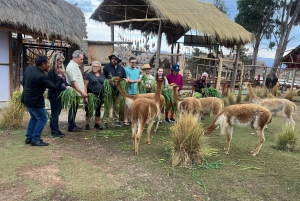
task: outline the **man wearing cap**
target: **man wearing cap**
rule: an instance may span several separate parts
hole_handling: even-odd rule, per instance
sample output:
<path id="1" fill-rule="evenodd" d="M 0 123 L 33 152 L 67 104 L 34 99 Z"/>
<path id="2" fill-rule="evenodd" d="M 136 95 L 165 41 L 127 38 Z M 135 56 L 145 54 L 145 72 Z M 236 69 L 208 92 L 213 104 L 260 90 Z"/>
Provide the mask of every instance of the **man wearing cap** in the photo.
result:
<path id="1" fill-rule="evenodd" d="M 203 95 L 205 94 L 204 90 L 202 89 L 211 87 L 210 83 L 208 81 L 207 83 L 208 73 L 204 72 L 199 80 L 196 80 L 194 86 L 193 84 L 192 93 L 193 95 L 194 91 L 201 93 Z"/>
<path id="2" fill-rule="evenodd" d="M 178 93 L 183 87 L 183 78 L 181 74 L 179 74 L 180 68 L 178 64 L 174 64 L 171 69 L 171 73 L 166 76 L 167 79 L 169 84 L 175 83 L 175 84 L 179 86 Z M 170 119 L 168 117 L 169 112 L 169 108 L 171 108 L 172 104 L 176 104 L 170 102 L 170 104 L 167 108 L 165 112 L 165 122 L 169 123 L 170 122 L 175 122 L 174 115 L 174 111 L 172 111 Z"/>
<path id="3" fill-rule="evenodd" d="M 120 56 L 117 52 L 114 52 L 113 54 L 108 57 L 110 61 L 110 63 L 104 66 L 103 71 L 103 73 L 106 79 L 111 79 L 109 78 L 117 76 L 121 78 L 126 78 L 126 75 L 125 70 L 120 64 L 122 60 Z M 119 107 L 121 99 L 121 96 L 118 91 L 116 87 L 117 86 L 112 86 L 113 94 L 113 114 L 114 126 L 118 126 L 120 127 L 123 125 L 120 123 L 119 116 Z M 108 128 L 109 127 L 108 124 L 109 112 L 105 112 L 104 115 L 103 122 L 104 122 L 103 126 L 104 128 Z"/>

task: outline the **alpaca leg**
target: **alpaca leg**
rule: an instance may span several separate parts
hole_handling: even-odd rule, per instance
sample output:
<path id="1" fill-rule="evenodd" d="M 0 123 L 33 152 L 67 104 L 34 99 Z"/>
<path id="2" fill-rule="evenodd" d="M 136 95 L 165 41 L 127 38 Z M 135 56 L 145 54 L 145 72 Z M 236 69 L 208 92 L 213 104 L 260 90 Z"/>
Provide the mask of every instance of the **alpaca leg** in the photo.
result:
<path id="1" fill-rule="evenodd" d="M 154 122 L 152 119 L 151 121 L 149 121 L 147 129 L 147 144 L 151 144 L 150 135 L 151 129 Z"/>
<path id="2" fill-rule="evenodd" d="M 157 118 L 156 126 L 154 132 L 156 132 L 159 125 L 160 119 L 161 119 L 161 115 L 159 114 Z"/>
<path id="3" fill-rule="evenodd" d="M 257 144 L 253 150 L 251 152 L 252 155 L 255 156 L 258 154 L 261 148 L 261 147 L 265 140 L 264 133 L 263 129 L 256 129 L 255 131 L 259 139 Z"/>
<path id="4" fill-rule="evenodd" d="M 228 125 L 227 130 L 227 143 L 225 149 L 224 147 L 225 154 L 228 154 L 229 153 L 231 138 L 232 140 L 233 126 Z"/>
<path id="5" fill-rule="evenodd" d="M 137 129 L 137 123 L 132 123 L 131 127 L 132 129 L 132 133 L 133 147 L 135 150 L 135 137 Z"/>
<path id="6" fill-rule="evenodd" d="M 138 155 L 138 147 L 140 143 L 140 139 L 145 125 L 145 122 L 140 122 L 138 123 L 137 134 L 135 136 L 135 154 Z"/>

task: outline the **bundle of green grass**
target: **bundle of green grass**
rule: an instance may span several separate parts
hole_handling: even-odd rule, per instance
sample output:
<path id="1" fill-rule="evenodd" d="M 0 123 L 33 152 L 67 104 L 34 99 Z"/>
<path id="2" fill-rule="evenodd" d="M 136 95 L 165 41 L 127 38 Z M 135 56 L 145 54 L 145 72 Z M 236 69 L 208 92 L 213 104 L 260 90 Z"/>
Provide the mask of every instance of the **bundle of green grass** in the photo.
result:
<path id="1" fill-rule="evenodd" d="M 204 130 L 202 126 L 192 115 L 186 115 L 179 119 L 178 119 L 177 123 L 171 127 L 172 135 L 172 148 L 173 146 L 172 155 L 172 165 L 175 166 L 190 167 L 194 165 L 201 165 L 206 155 L 206 149 L 207 145 L 204 139 Z"/>
<path id="2" fill-rule="evenodd" d="M 21 102 L 21 98 L 22 94 L 19 90 L 15 90 L 17 91 L 14 91 L 8 107 L 3 110 L 5 111 L 1 111 L 0 126 L 0 127 L 5 129 L 22 128 L 25 126 L 24 121 L 24 120 L 26 109 L 25 105 Z"/>

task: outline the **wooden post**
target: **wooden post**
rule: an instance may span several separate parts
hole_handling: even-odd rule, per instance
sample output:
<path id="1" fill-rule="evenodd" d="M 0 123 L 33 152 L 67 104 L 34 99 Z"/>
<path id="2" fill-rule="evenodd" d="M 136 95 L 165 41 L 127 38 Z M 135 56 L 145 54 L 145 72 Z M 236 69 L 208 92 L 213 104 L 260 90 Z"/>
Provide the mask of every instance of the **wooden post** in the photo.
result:
<path id="1" fill-rule="evenodd" d="M 293 78 L 291 86 L 292 91 L 293 89 L 296 75 L 296 68 L 294 68 L 293 71 Z"/>
<path id="2" fill-rule="evenodd" d="M 263 81 L 263 85 L 264 87 L 266 83 L 266 79 L 267 75 L 266 77 L 267 73 L 267 67 L 264 67 Z"/>
<path id="3" fill-rule="evenodd" d="M 177 43 L 177 54 L 180 54 L 179 53 L 180 45 L 181 44 Z M 172 65 L 175 63 L 177 63 L 179 59 L 178 60 L 178 55 L 176 56 L 176 60 Z"/>
<path id="4" fill-rule="evenodd" d="M 159 21 L 158 37 L 157 42 L 157 48 L 155 62 L 155 66 L 154 75 L 158 74 L 157 73 L 157 70 L 159 65 L 160 55 L 161 47 L 162 31 L 162 22 L 160 19 Z"/>
<path id="5" fill-rule="evenodd" d="M 132 44 L 128 44 L 127 51 L 126 50 L 127 57 L 126 62 L 126 66 L 129 66 L 129 59 L 131 56 L 131 52 Z"/>
<path id="6" fill-rule="evenodd" d="M 114 41 L 114 24 L 110 24 L 111 28 L 111 41 Z"/>
<path id="7" fill-rule="evenodd" d="M 235 92 L 235 88 L 236 76 L 238 64 L 238 60 L 240 48 L 240 44 L 237 48 L 236 57 L 235 64 L 233 68 L 233 71 L 231 83 L 230 91 L 234 93 Z"/>
<path id="8" fill-rule="evenodd" d="M 222 57 L 219 61 L 218 72 L 217 81 L 216 88 L 218 92 L 220 89 L 221 78 L 222 72 L 222 67 L 223 61 Z"/>
<path id="9" fill-rule="evenodd" d="M 240 78 L 240 86 L 242 86 L 244 74 L 244 70 L 245 66 L 243 62 L 242 65 L 242 66 Z"/>

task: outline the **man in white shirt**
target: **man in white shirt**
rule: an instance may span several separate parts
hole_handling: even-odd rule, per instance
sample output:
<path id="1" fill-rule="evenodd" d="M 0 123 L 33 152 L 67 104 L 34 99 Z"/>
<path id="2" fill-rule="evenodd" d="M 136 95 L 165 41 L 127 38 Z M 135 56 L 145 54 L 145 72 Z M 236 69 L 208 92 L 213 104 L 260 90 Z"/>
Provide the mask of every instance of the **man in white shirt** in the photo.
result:
<path id="1" fill-rule="evenodd" d="M 86 99 L 87 95 L 84 89 L 84 83 L 83 76 L 79 67 L 79 65 L 83 63 L 84 53 L 78 50 L 75 50 L 72 55 L 72 59 L 69 63 L 66 68 L 66 79 L 67 83 L 73 87 L 77 92 L 78 96 L 75 98 L 78 100 L 79 96 L 81 96 Z M 71 132 L 77 132 L 81 131 L 81 128 L 76 125 L 75 120 L 78 107 L 79 104 L 76 100 L 76 104 L 72 104 L 69 111 L 68 116 L 68 131 Z"/>

